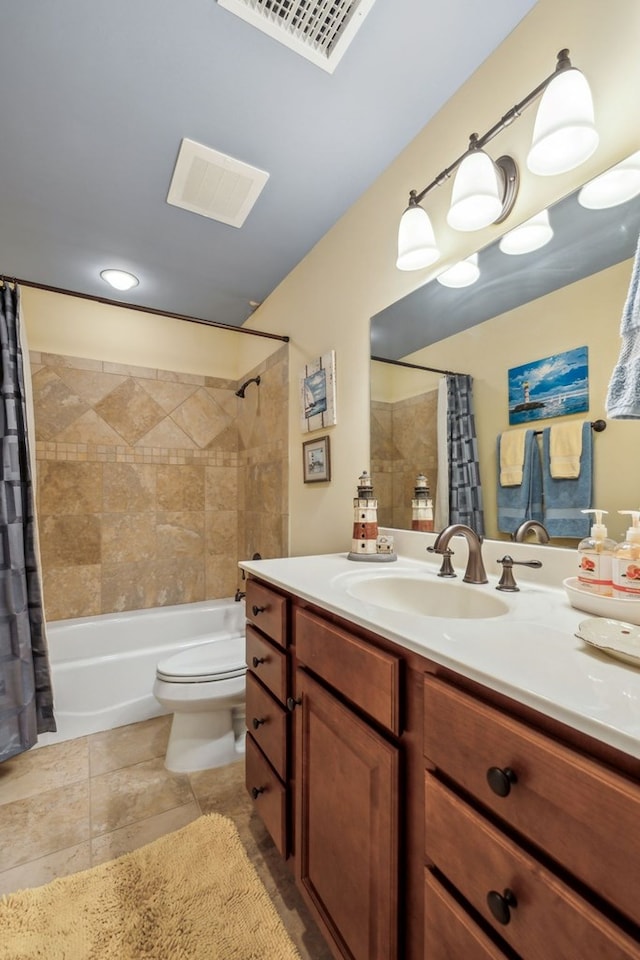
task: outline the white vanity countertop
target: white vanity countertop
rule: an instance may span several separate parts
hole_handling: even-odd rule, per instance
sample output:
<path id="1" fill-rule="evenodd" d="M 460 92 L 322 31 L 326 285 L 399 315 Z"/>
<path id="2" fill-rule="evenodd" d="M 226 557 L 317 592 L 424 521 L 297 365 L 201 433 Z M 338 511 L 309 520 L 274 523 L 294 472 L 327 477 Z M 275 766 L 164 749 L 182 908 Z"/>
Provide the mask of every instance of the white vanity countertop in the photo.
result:
<path id="1" fill-rule="evenodd" d="M 401 554 L 395 563 L 360 563 L 347 560 L 347 553 L 241 562 L 241 568 L 264 581 L 300 597 L 484 685 L 506 695 L 626 753 L 640 759 L 640 668 L 624 664 L 588 647 L 574 635 L 580 622 L 591 615 L 571 607 L 558 577 L 558 588 L 533 580 L 540 571 L 514 567 L 519 593 L 496 592 L 497 577 L 491 572 L 492 546 L 487 541 L 483 548 L 490 583 L 480 586 L 462 584 L 461 573 L 455 581 L 438 578 L 439 558 L 425 561 Z M 426 588 L 435 583 L 438 590 L 477 591 L 500 599 L 507 607 L 505 614 L 481 619 L 447 619 L 385 608 L 370 600 L 357 599 L 350 591 L 364 578 L 389 576 L 424 579 Z M 507 551 L 524 559 L 546 558 L 549 566 L 562 565 L 562 553 L 574 559 L 570 551 L 503 542 L 496 547 L 498 556 Z M 452 542 L 464 561 L 461 537 Z M 564 576 L 573 573 L 565 561 Z"/>

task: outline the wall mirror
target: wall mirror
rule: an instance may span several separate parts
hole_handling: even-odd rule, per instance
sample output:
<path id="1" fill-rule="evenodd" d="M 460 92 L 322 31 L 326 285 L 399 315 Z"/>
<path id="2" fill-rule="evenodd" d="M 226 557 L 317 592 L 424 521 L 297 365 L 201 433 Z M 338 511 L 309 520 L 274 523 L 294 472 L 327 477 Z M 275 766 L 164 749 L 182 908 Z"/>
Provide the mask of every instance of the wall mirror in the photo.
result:
<path id="1" fill-rule="evenodd" d="M 579 189 L 548 209 L 553 238 L 540 249 L 519 256 L 503 253 L 498 239 L 478 252 L 479 278 L 472 285 L 457 289 L 444 286 L 435 278 L 374 316 L 371 321 L 371 468 L 379 504 L 379 524 L 404 529 L 411 527 L 411 498 L 417 473 L 426 473 L 434 496 L 437 482 L 437 384 L 442 375 L 419 368 L 432 367 L 471 375 L 474 379 L 475 407 L 483 487 L 487 537 L 499 537 L 495 516 L 495 446 L 497 434 L 509 427 L 506 398 L 508 368 L 586 344 L 589 348 L 590 412 L 583 417 L 603 418 L 606 386 L 619 350 L 619 322 L 630 279 L 632 260 L 640 232 L 640 195 L 605 209 L 586 209 L 579 201 Z M 609 462 L 613 443 L 625 442 L 632 424 L 619 421 L 605 432 Z M 607 510 L 638 509 L 637 494 L 631 502 L 613 503 L 607 486 L 607 502 L 594 504 Z M 595 453 L 594 468 L 603 471 L 602 457 Z M 594 491 L 605 490 L 605 484 L 594 477 Z M 532 424 L 538 429 L 555 421 L 545 420 Z"/>

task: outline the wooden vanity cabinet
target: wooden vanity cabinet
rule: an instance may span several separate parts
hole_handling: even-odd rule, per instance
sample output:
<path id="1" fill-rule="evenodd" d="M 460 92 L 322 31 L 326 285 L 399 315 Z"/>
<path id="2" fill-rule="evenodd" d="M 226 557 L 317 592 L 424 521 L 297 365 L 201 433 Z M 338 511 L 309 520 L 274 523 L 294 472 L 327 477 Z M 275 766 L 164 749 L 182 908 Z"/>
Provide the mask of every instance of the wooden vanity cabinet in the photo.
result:
<path id="1" fill-rule="evenodd" d="M 247 787 L 256 789 L 255 806 L 284 856 L 289 856 L 298 885 L 337 960 L 640 960 L 640 762 L 309 603 L 249 579 L 247 593 Z"/>
<path id="2" fill-rule="evenodd" d="M 398 953 L 399 784 L 400 752 L 393 734 L 398 732 L 400 658 L 381 650 L 309 611 L 294 609 L 295 695 L 298 704 L 295 710 L 295 867 L 298 884 L 337 957 L 353 960 L 396 960 Z"/>
<path id="3" fill-rule="evenodd" d="M 246 659 L 248 668 L 246 678 L 246 786 L 252 797 L 255 807 L 281 855 L 287 859 L 291 846 L 291 807 L 289 781 L 289 735 L 290 715 L 286 703 L 290 673 L 287 649 L 289 633 L 288 628 L 288 599 L 270 587 L 249 578 L 246 593 Z"/>

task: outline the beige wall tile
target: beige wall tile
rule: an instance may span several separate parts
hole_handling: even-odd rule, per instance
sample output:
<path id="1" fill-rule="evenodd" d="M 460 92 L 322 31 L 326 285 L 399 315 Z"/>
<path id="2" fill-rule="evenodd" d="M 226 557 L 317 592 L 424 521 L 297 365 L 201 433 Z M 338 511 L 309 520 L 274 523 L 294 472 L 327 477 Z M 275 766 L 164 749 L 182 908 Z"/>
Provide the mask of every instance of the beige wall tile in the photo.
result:
<path id="1" fill-rule="evenodd" d="M 183 431 L 195 441 L 200 448 L 205 448 L 230 425 L 230 417 L 210 395 L 204 387 L 193 394 L 171 414 L 172 418 Z"/>
<path id="2" fill-rule="evenodd" d="M 48 440 L 54 439 L 58 432 L 69 426 L 72 422 L 89 409 L 89 405 L 72 392 L 52 368 L 46 367 L 34 374 L 32 381 L 35 416 L 36 438 Z"/>
<path id="3" fill-rule="evenodd" d="M 206 549 L 207 555 L 217 555 L 224 553 L 229 556 L 235 557 L 237 549 L 237 515 L 235 511 L 207 511 L 205 515 L 206 531 Z"/>
<path id="4" fill-rule="evenodd" d="M 47 620 L 53 621 L 63 619 L 97 615 L 102 612 L 101 599 L 101 565 L 90 565 L 92 566 L 54 567 L 45 568 L 43 581 L 45 614 Z"/>
<path id="5" fill-rule="evenodd" d="M 167 417 L 138 439 L 136 446 L 147 446 L 165 448 L 169 450 L 184 449 L 197 449 L 197 445 L 194 440 L 185 433 L 170 417 Z"/>
<path id="6" fill-rule="evenodd" d="M 236 562 L 227 554 L 215 556 L 208 556 L 206 560 L 206 599 L 219 599 L 232 597 L 238 587 L 244 591 L 245 588 L 241 579 L 241 573 Z"/>
<path id="7" fill-rule="evenodd" d="M 160 405 L 131 377 L 96 404 L 95 411 L 129 444 L 133 444 L 164 419 L 165 414 Z"/>
<path id="8" fill-rule="evenodd" d="M 155 598 L 153 606 L 163 606 L 184 603 L 195 602 L 206 599 L 205 592 L 205 572 L 204 559 L 181 558 L 179 564 L 174 560 L 156 560 L 155 565 Z"/>
<path id="9" fill-rule="evenodd" d="M 206 466 L 205 471 L 205 507 L 206 511 L 224 510 L 235 511 L 238 506 L 238 493 L 239 473 L 238 468 L 225 466 Z"/>
<path id="10" fill-rule="evenodd" d="M 45 568 L 85 566 L 101 564 L 101 524 L 99 515 L 88 514 L 79 516 L 43 516 L 39 525 L 41 558 Z"/>
<path id="11" fill-rule="evenodd" d="M 97 414 L 94 410 L 90 409 L 80 416 L 71 424 L 56 434 L 56 441 L 62 443 L 81 443 L 117 445 L 123 443 L 122 437 Z"/>
<path id="12" fill-rule="evenodd" d="M 197 389 L 197 385 L 185 383 L 177 383 L 164 380 L 143 380 L 140 384 L 143 388 L 167 414 L 168 414 L 186 400 Z"/>
<path id="13" fill-rule="evenodd" d="M 55 368 L 58 375 L 61 379 L 74 393 L 88 404 L 93 407 L 106 396 L 127 379 L 125 376 L 105 373 L 100 370 L 86 370 L 71 366 L 60 365 Z"/>
<path id="14" fill-rule="evenodd" d="M 202 512 L 175 511 L 158 513 L 156 525 L 157 555 L 158 559 L 177 558 L 189 557 L 194 558 L 202 556 L 205 548 L 205 531 L 204 516 Z"/>
<path id="15" fill-rule="evenodd" d="M 92 514 L 102 510 L 102 464 L 80 462 L 47 460 L 39 462 L 37 471 L 38 491 L 38 508 L 41 516 L 51 515 Z"/>
<path id="16" fill-rule="evenodd" d="M 101 528 L 102 542 L 102 560 L 105 564 L 128 563 L 153 560 L 156 555 L 156 525 L 154 513 L 149 512 L 136 514 L 103 514 Z"/>
<path id="17" fill-rule="evenodd" d="M 117 463 L 105 463 L 103 467 L 103 510 L 108 513 L 134 513 L 151 511 L 155 510 L 156 494 L 156 467 L 151 464 Z"/>
<path id="18" fill-rule="evenodd" d="M 154 562 L 138 562 L 136 563 L 125 563 L 103 564 L 102 573 L 101 608 L 99 612 L 106 613 L 149 608 L 156 605 L 155 600 L 157 588 L 155 566 Z"/>
<path id="19" fill-rule="evenodd" d="M 189 511 L 204 510 L 205 504 L 205 464 L 189 465 L 169 465 L 159 464 L 156 473 L 156 500 L 157 508 L 164 511 L 185 510 Z"/>

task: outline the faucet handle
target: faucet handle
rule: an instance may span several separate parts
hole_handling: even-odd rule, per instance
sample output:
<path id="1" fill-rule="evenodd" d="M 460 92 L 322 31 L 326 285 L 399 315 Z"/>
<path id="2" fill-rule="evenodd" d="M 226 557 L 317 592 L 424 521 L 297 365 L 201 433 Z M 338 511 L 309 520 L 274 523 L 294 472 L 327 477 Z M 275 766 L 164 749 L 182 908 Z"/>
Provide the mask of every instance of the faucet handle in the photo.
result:
<path id="1" fill-rule="evenodd" d="M 441 567 L 438 573 L 438 577 L 449 578 L 456 578 L 457 576 L 453 568 L 451 560 L 451 556 L 455 553 L 448 548 L 442 551 L 436 551 L 432 545 L 426 548 L 428 553 L 437 553 L 441 555 L 442 559 Z"/>
<path id="2" fill-rule="evenodd" d="M 536 569 L 542 567 L 542 562 L 538 560 L 524 561 L 515 561 L 510 555 L 506 555 L 502 558 L 496 561 L 503 566 L 503 570 L 502 575 L 496 589 L 509 592 L 516 592 L 520 589 L 517 585 L 512 570 L 513 565 L 520 565 Z"/>

